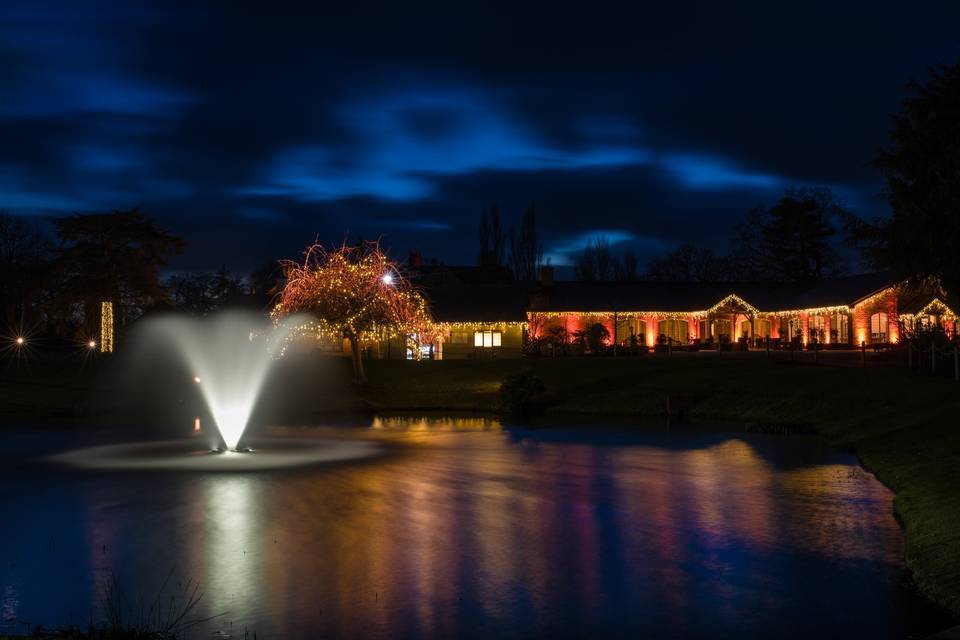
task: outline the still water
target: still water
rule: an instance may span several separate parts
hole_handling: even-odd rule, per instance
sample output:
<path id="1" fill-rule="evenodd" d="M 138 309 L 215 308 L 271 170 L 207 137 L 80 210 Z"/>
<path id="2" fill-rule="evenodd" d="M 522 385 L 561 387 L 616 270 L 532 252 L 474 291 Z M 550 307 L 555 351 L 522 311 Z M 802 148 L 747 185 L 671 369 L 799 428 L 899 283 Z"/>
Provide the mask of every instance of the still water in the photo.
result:
<path id="1" fill-rule="evenodd" d="M 243 473 L 170 470 L 95 470 L 68 468 L 45 460 L 50 453 L 91 444 L 89 437 L 12 433 L 0 457 L 3 523 L 0 529 L 0 630 L 24 630 L 21 621 L 54 626 L 99 619 L 104 590 L 114 583 L 130 603 L 154 598 L 172 571 L 165 595 L 190 578 L 199 583 L 204 595 L 192 617 L 219 616 L 193 629 L 188 637 L 284 638 L 385 637 L 919 637 L 945 623 L 911 593 L 902 560 L 902 534 L 891 513 L 891 493 L 847 454 L 835 452 L 818 439 L 744 434 L 727 430 L 558 428 L 507 432 L 484 419 L 379 419 L 367 428 L 329 428 L 277 431 L 281 435 L 376 441 L 384 455 L 357 461 Z"/>

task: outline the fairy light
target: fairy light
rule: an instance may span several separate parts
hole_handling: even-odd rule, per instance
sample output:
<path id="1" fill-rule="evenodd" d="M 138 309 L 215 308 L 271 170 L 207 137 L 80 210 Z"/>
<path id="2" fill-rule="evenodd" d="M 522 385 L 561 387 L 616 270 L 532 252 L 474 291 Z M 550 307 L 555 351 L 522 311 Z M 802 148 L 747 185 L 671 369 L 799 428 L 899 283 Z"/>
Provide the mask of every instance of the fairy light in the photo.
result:
<path id="1" fill-rule="evenodd" d="M 400 276 L 397 266 L 380 250 L 376 242 L 351 247 L 345 244 L 328 250 L 318 243 L 308 247 L 302 263 L 291 261 L 283 263 L 287 283 L 271 313 L 275 326 L 284 323 L 287 316 L 304 311 L 312 313 L 317 320 L 299 324 L 288 333 L 278 353 L 282 358 L 292 340 L 311 335 L 321 341 L 348 338 L 358 343 L 402 336 L 414 353 L 419 354 L 421 345 L 429 345 L 443 339 L 446 329 L 434 322 L 424 298 L 412 285 Z"/>
<path id="2" fill-rule="evenodd" d="M 938 298 L 934 299 L 917 312 L 913 314 L 904 314 L 905 318 L 916 319 L 930 315 L 944 316 L 946 318 L 957 318 L 956 314 L 951 308 Z"/>
<path id="3" fill-rule="evenodd" d="M 22 336 L 18 336 L 15 340 L 15 342 L 18 347 L 20 346 L 24 346 L 26 342 L 25 338 Z"/>
<path id="4" fill-rule="evenodd" d="M 101 332 L 100 349 L 101 353 L 112 353 L 114 349 L 114 327 L 113 304 L 110 300 L 101 302 Z"/>
<path id="5" fill-rule="evenodd" d="M 89 342 L 88 340 L 87 347 L 92 350 L 96 348 L 96 341 L 94 340 L 90 340 Z"/>
<path id="6" fill-rule="evenodd" d="M 764 312 L 763 315 L 768 315 L 781 317 L 785 317 L 805 315 L 822 315 L 845 314 L 850 313 L 851 309 L 846 305 L 841 305 L 837 306 L 830 306 L 789 310 L 783 310 L 771 312 Z"/>
<path id="7" fill-rule="evenodd" d="M 753 315 L 760 315 L 761 311 L 735 294 L 729 294 L 716 304 L 705 311 L 699 312 L 695 312 L 695 316 L 701 316 L 697 319 L 703 319 L 707 316 L 715 313 L 720 310 L 733 306 L 742 308 L 747 310 L 748 314 Z"/>
<path id="8" fill-rule="evenodd" d="M 498 330 L 503 331 L 511 329 L 521 329 L 528 326 L 528 322 L 518 321 L 496 321 L 492 322 L 473 321 L 442 322 L 436 324 L 448 330 L 465 330 L 469 331 L 482 330 Z"/>

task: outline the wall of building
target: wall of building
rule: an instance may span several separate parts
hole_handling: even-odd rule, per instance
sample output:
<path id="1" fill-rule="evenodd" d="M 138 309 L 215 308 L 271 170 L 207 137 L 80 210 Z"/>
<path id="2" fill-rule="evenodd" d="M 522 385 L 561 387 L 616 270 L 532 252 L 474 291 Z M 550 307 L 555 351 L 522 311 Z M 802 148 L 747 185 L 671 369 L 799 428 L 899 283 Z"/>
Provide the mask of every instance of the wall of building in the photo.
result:
<path id="1" fill-rule="evenodd" d="M 871 321 L 874 315 L 882 313 L 887 314 L 886 328 L 887 326 L 886 342 L 895 343 L 899 341 L 899 330 L 897 310 L 897 290 L 892 287 L 863 301 L 854 306 L 852 314 L 853 318 L 853 338 L 857 346 L 862 343 L 869 344 L 880 341 L 876 339 L 871 330 Z"/>
<path id="2" fill-rule="evenodd" d="M 524 327 L 518 323 L 502 324 L 492 323 L 488 324 L 480 323 L 472 323 L 450 326 L 448 335 L 444 340 L 441 348 L 442 352 L 442 359 L 486 358 L 495 357 L 519 357 L 523 354 Z M 476 332 L 500 332 L 500 346 L 477 346 L 477 339 Z M 481 336 L 480 342 L 484 341 L 485 337 Z"/>

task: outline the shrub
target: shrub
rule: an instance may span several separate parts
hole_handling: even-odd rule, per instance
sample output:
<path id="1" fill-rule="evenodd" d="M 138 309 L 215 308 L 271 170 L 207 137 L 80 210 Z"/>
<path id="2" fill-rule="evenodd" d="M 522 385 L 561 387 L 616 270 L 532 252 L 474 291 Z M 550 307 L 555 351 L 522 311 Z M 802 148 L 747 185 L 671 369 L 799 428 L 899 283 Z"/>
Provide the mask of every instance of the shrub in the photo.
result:
<path id="1" fill-rule="evenodd" d="M 505 377 L 500 387 L 500 409 L 506 415 L 512 417 L 521 417 L 529 415 L 534 412 L 537 397 L 546 392 L 546 387 L 542 380 L 530 371 L 522 371 Z"/>

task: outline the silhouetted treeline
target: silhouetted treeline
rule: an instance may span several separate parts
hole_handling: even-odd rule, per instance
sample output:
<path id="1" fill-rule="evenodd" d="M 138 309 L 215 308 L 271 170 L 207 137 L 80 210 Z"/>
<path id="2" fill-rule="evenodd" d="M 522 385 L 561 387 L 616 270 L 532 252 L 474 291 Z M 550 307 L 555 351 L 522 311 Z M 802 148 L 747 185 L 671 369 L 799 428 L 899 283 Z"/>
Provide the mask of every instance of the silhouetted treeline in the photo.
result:
<path id="1" fill-rule="evenodd" d="M 281 275 L 273 263 L 254 272 L 247 280 L 231 274 L 224 267 L 213 273 L 200 272 L 175 275 L 163 280 L 160 275 L 168 257 L 182 251 L 186 245 L 183 239 L 164 230 L 138 210 L 81 214 L 49 220 L 46 226 L 31 218 L 0 214 L 0 298 L 4 333 L 56 335 L 85 341 L 99 335 L 101 302 L 113 302 L 115 325 L 119 329 L 152 310 L 174 308 L 191 314 L 204 315 L 222 307 L 231 297 L 253 291 L 267 293 L 276 290 Z"/>
<path id="2" fill-rule="evenodd" d="M 517 280 L 532 280 L 537 277 L 543 258 L 543 251 L 538 232 L 535 207 L 531 204 L 525 211 L 521 219 L 518 231 L 511 227 L 509 233 L 505 231 L 500 215 L 499 208 L 495 203 L 489 210 L 483 209 L 478 227 L 479 247 L 478 263 L 481 267 L 493 269 L 505 266 L 509 266 Z"/>
<path id="3" fill-rule="evenodd" d="M 726 255 L 716 255 L 712 250 L 685 243 L 672 252 L 653 260 L 648 264 L 647 278 L 660 281 L 714 282 L 731 281 L 771 281 L 813 283 L 841 275 L 845 270 L 845 261 L 834 245 L 842 240 L 836 228 L 849 216 L 829 189 L 800 188 L 788 190 L 782 198 L 772 206 L 754 208 L 736 225 L 732 251 Z"/>
<path id="4" fill-rule="evenodd" d="M 589 241 L 574 265 L 576 279 L 587 281 L 607 281 L 612 280 L 625 281 L 638 279 L 636 254 L 629 247 L 620 254 L 613 253 L 608 237 L 601 235 Z"/>
<path id="5" fill-rule="evenodd" d="M 892 210 L 892 217 L 867 221 L 848 215 L 847 226 L 849 234 L 871 264 L 879 268 L 890 269 L 902 277 L 939 281 L 950 292 L 960 292 L 960 150 L 960 60 L 951 66 L 943 65 L 930 70 L 927 81 L 908 84 L 909 96 L 893 119 L 889 145 L 876 153 L 873 163 L 886 178 L 885 194 Z"/>

